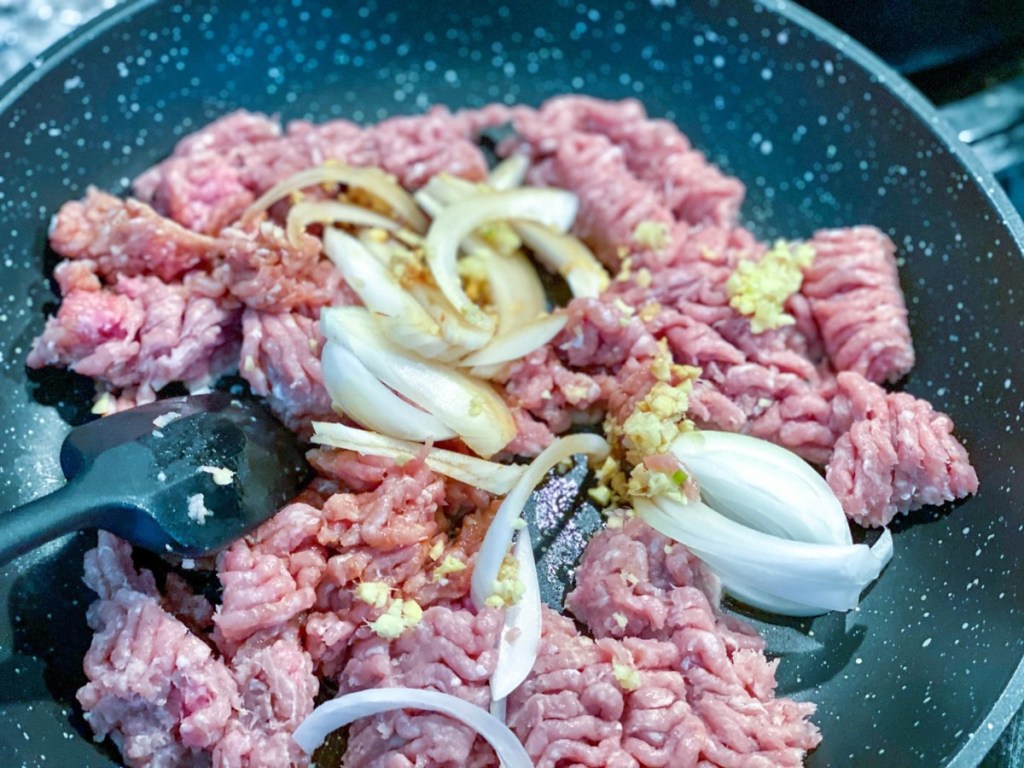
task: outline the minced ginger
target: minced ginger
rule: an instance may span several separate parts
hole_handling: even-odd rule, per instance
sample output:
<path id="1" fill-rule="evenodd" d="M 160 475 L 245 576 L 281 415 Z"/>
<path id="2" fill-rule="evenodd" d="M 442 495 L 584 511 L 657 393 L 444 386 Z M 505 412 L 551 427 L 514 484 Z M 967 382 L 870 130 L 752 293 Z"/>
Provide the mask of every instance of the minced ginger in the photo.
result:
<path id="1" fill-rule="evenodd" d="M 806 243 L 789 243 L 780 239 L 760 260 L 740 260 L 725 285 L 731 307 L 741 314 L 749 317 L 752 331 L 758 333 L 792 324 L 796 320 L 785 311 L 785 302 L 802 286 L 803 272 L 812 263 L 815 253 L 814 248 Z"/>

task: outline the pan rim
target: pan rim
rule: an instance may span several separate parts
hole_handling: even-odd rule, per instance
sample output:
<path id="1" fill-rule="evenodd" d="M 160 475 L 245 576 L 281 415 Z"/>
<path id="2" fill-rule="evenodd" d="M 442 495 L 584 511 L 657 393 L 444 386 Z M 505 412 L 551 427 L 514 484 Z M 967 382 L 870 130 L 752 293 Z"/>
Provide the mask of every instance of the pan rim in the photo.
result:
<path id="1" fill-rule="evenodd" d="M 964 170 L 970 174 L 971 181 L 985 197 L 1022 257 L 1024 257 L 1024 220 L 994 177 L 983 165 L 971 149 L 960 141 L 956 133 L 924 95 L 899 73 L 860 43 L 817 15 L 789 0 L 746 0 L 745 4 L 750 10 L 760 7 L 805 30 L 868 73 L 875 84 L 892 94 L 936 139 Z M 0 87 L 0 118 L 5 115 L 49 72 L 71 57 L 83 47 L 138 13 L 171 0 L 123 0 L 47 47 Z M 986 716 L 947 763 L 945 768 L 975 768 L 990 751 L 1024 703 L 1024 657 L 1022 657 L 1006 685 Z"/>

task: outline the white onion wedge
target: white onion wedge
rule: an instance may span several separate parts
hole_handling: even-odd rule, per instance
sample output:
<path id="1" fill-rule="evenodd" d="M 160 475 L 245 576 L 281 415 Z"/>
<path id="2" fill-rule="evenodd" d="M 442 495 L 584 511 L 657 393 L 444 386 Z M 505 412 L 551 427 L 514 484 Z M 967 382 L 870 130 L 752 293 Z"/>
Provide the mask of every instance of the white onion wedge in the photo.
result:
<path id="1" fill-rule="evenodd" d="M 503 501 L 495 515 L 481 544 L 471 582 L 471 596 L 475 606 L 482 607 L 493 592 L 501 564 L 510 546 L 516 529 L 514 525 L 521 515 L 529 496 L 551 469 L 563 460 L 578 454 L 586 454 L 599 463 L 608 455 L 610 448 L 606 440 L 599 435 L 579 433 L 558 438 L 534 459 L 516 484 Z"/>
<path id="2" fill-rule="evenodd" d="M 489 457 L 506 446 L 516 436 L 516 428 L 508 407 L 489 384 L 456 371 L 445 365 L 419 357 L 393 343 L 382 333 L 366 310 L 359 307 L 324 308 L 321 314 L 321 330 L 328 339 L 346 345 L 376 378 L 453 429 L 471 450 L 484 457 Z"/>
<path id="3" fill-rule="evenodd" d="M 457 358 L 485 346 L 494 335 L 494 328 L 483 329 L 472 325 L 465 321 L 436 287 L 422 283 L 414 283 L 407 289 L 440 327 L 442 337 L 452 350 Z M 388 337 L 398 336 L 404 333 L 401 318 L 396 318 L 387 327 Z"/>
<path id="4" fill-rule="evenodd" d="M 428 231 L 425 247 L 427 261 L 438 287 L 459 313 L 471 324 L 481 327 L 493 327 L 494 321 L 470 300 L 463 290 L 457 267 L 457 255 L 459 247 L 464 238 L 479 227 L 490 222 L 522 219 L 535 221 L 560 231 L 567 230 L 575 217 L 578 201 L 574 194 L 562 190 L 535 188 L 523 188 L 508 191 L 488 193 L 456 202 L 441 210 Z"/>
<path id="5" fill-rule="evenodd" d="M 490 251 L 484 251 L 478 254 L 485 266 L 491 304 L 497 317 L 496 335 L 502 335 L 535 320 L 547 311 L 547 300 L 543 285 L 532 262 L 522 253 L 499 255 Z"/>
<path id="6" fill-rule="evenodd" d="M 507 157 L 492 169 L 488 175 L 487 184 L 495 190 L 505 190 L 521 186 L 524 180 L 530 165 L 530 161 L 528 157 L 518 152 Z"/>
<path id="7" fill-rule="evenodd" d="M 318 223 L 326 225 L 337 224 L 348 224 L 392 230 L 398 229 L 399 225 L 393 220 L 366 208 L 350 204 L 327 200 L 328 201 L 307 201 L 298 203 L 289 210 L 286 225 L 289 242 L 297 243 L 302 232 L 312 223 Z"/>
<path id="8" fill-rule="evenodd" d="M 456 432 L 436 417 L 405 401 L 375 377 L 344 344 L 328 339 L 321 352 L 321 362 L 325 386 L 336 408 L 367 428 L 400 438 L 417 441 L 444 440 L 455 436 Z"/>
<path id="9" fill-rule="evenodd" d="M 518 565 L 518 576 L 525 588 L 519 601 L 506 609 L 505 618 L 498 649 L 498 659 L 490 680 L 492 700 L 503 700 L 524 681 L 534 667 L 541 639 L 542 619 L 540 590 L 530 535 L 524 527 L 517 535 L 513 555 Z"/>
<path id="10" fill-rule="evenodd" d="M 610 280 L 608 273 L 588 248 L 574 236 L 552 230 L 531 222 L 514 222 L 512 226 L 533 253 L 536 259 L 550 271 L 561 275 L 566 281 L 574 297 L 596 297 L 609 286 Z"/>
<path id="11" fill-rule="evenodd" d="M 525 467 L 521 465 L 506 465 L 443 449 L 433 447 L 426 450 L 425 462 L 429 468 L 438 473 L 499 496 L 506 495 L 524 473 Z M 419 443 L 388 437 L 371 431 L 359 429 L 336 423 L 313 421 L 314 434 L 311 442 L 357 452 L 361 454 L 387 457 L 399 462 L 407 461 L 423 452 L 426 447 Z"/>
<path id="12" fill-rule="evenodd" d="M 404 347 L 426 357 L 449 361 L 457 359 L 464 351 L 453 349 L 442 337 L 440 327 L 413 296 L 409 294 L 381 261 L 358 240 L 344 232 L 328 227 L 324 232 L 323 240 L 325 252 L 341 273 L 350 287 L 357 293 L 365 306 L 376 315 L 397 319 L 396 327 L 402 329 L 400 334 L 389 334 L 389 338 Z"/>
<path id="13" fill-rule="evenodd" d="M 564 313 L 544 315 L 522 327 L 494 337 L 487 345 L 476 352 L 463 358 L 458 364 L 464 367 L 491 366 L 519 359 L 547 343 L 557 335 L 566 325 L 569 316 Z"/>
<path id="14" fill-rule="evenodd" d="M 401 709 L 410 709 L 443 713 L 460 721 L 472 728 L 492 746 L 504 768 L 533 768 L 533 764 L 524 747 L 506 725 L 484 710 L 456 696 L 428 690 L 395 687 L 372 689 L 346 694 L 317 706 L 299 725 L 291 737 L 308 754 L 312 754 L 330 733 L 364 717 Z"/>
<path id="15" fill-rule="evenodd" d="M 762 609 L 783 614 L 797 606 L 803 607 L 798 615 L 815 615 L 832 610 L 847 611 L 857 606 L 862 591 L 877 578 L 893 554 L 891 535 L 887 529 L 873 547 L 861 544 L 842 545 L 809 543 L 766 534 L 732 521 L 700 502 L 682 503 L 662 497 L 652 499 L 634 498 L 634 507 L 643 520 L 661 533 L 681 543 L 703 561 L 720 579 L 725 590 L 731 593 L 734 582 L 737 587 L 736 596 L 749 595 L 753 586 Z"/>
<path id="16" fill-rule="evenodd" d="M 297 172 L 275 184 L 248 207 L 240 219 L 247 222 L 283 198 L 308 187 L 324 184 L 340 184 L 361 189 L 368 192 L 391 208 L 394 214 L 414 230 L 421 233 L 427 229 L 427 221 L 411 196 L 395 180 L 382 170 L 371 167 L 357 167 L 337 163 L 323 165 Z"/>
<path id="17" fill-rule="evenodd" d="M 681 435 L 673 441 L 670 450 L 697 479 L 703 499 L 716 511 L 737 522 L 765 533 L 800 541 L 849 545 L 852 541 L 848 520 L 840 503 L 827 483 L 816 470 L 793 452 L 765 440 L 734 433 L 705 430 L 695 430 Z"/>

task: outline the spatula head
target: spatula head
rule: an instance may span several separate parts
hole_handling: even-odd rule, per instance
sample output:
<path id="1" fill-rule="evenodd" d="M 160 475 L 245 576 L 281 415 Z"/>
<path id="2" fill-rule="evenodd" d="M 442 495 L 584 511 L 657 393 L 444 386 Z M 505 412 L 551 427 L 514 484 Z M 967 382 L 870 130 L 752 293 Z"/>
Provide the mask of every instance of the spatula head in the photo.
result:
<path id="1" fill-rule="evenodd" d="M 132 542 L 155 551 L 194 556 L 222 549 L 269 518 L 308 482 L 312 474 L 299 439 L 255 400 L 217 393 L 163 400 L 98 420 L 72 430 L 62 446 L 61 462 L 65 475 L 104 500 L 103 527 Z"/>

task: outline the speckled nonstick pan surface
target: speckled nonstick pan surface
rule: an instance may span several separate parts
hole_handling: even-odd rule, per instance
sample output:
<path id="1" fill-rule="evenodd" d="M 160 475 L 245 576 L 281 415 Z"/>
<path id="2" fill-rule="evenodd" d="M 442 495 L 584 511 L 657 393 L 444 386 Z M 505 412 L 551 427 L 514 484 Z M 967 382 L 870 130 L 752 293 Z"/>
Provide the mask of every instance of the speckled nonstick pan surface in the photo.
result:
<path id="1" fill-rule="evenodd" d="M 455 2 L 365 5 L 304 0 L 260 3 L 227 0 L 219 3 L 137 2 L 105 16 L 44 56 L 0 95 L 0 497 L 4 509 L 56 487 L 59 481 L 57 450 L 67 426 L 86 417 L 89 383 L 58 373 L 27 374 L 22 360 L 56 298 L 46 275 L 52 261 L 45 248 L 47 220 L 64 200 L 82 195 L 88 183 L 121 192 L 131 177 L 169 152 L 176 139 L 230 109 L 245 107 L 295 117 L 376 119 L 441 103 L 459 107 L 503 99 L 533 103 L 565 91 L 643 99 L 652 114 L 671 117 L 710 157 L 749 184 L 744 216 L 764 237 L 808 235 L 815 227 L 874 222 L 892 235 L 906 260 L 901 270 L 920 362 L 904 387 L 952 414 L 979 470 L 982 492 L 964 504 L 916 513 L 897 526 L 895 559 L 857 612 L 766 627 L 771 649 L 781 656 L 780 692 L 818 702 L 824 744 L 808 761 L 813 766 L 966 766 L 978 763 L 1024 696 L 1024 504 L 1021 341 L 1022 225 L 990 178 L 959 151 L 924 100 L 857 46 L 789 4 L 732 2 L 586 4 L 558 2 L 497 5 Z M 116 763 L 110 750 L 93 745 L 73 702 L 88 634 L 83 615 L 91 597 L 80 583 L 80 557 L 94 536 L 82 533 L 0 570 L 0 766 L 106 766 Z"/>

